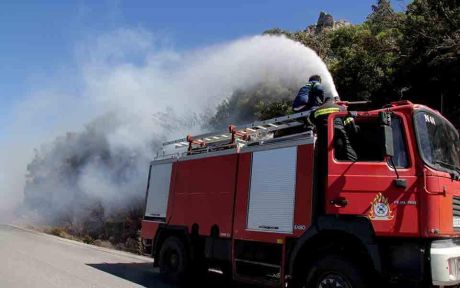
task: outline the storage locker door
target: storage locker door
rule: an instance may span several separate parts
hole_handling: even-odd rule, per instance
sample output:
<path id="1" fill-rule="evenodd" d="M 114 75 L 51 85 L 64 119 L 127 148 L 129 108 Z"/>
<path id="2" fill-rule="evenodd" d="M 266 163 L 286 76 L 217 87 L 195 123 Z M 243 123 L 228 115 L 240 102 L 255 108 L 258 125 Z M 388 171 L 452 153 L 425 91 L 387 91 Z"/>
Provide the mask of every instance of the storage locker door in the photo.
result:
<path id="1" fill-rule="evenodd" d="M 293 233 L 293 224 L 295 193 L 297 146 L 278 149 L 255 152 L 253 154 L 248 214 L 247 228 L 250 230 L 284 233 Z"/>
<path id="2" fill-rule="evenodd" d="M 172 168 L 172 163 L 167 163 L 165 164 L 151 165 L 149 189 L 147 199 L 145 217 L 166 218 L 166 212 L 169 194 Z"/>

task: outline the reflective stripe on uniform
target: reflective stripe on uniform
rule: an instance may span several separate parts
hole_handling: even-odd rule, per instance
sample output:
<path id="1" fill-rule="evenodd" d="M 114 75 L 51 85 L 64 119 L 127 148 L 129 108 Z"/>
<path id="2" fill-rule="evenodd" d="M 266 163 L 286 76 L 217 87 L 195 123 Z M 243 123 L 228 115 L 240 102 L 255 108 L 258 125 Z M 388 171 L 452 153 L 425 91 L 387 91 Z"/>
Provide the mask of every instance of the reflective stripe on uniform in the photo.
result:
<path id="1" fill-rule="evenodd" d="M 346 125 L 347 125 L 353 122 L 355 120 L 351 117 L 348 117 L 343 121 L 345 126 Z"/>
<path id="2" fill-rule="evenodd" d="M 341 110 L 338 108 L 324 108 L 316 110 L 314 114 L 314 118 L 317 118 L 319 116 L 329 114 L 336 112 L 338 112 Z"/>

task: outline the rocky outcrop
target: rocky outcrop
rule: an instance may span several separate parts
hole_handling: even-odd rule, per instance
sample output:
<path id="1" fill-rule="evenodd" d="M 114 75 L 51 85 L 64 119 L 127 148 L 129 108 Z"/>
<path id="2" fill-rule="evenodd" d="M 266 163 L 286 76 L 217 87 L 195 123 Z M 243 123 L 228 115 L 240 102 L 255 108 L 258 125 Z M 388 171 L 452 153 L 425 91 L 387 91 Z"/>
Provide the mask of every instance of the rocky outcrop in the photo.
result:
<path id="1" fill-rule="evenodd" d="M 315 25 L 311 25 L 306 28 L 306 32 L 310 33 L 311 34 L 318 34 L 324 31 L 329 31 L 337 29 L 342 27 L 351 25 L 350 21 L 342 20 L 334 21 L 333 17 L 332 15 L 322 11 L 319 16 L 317 23 Z"/>

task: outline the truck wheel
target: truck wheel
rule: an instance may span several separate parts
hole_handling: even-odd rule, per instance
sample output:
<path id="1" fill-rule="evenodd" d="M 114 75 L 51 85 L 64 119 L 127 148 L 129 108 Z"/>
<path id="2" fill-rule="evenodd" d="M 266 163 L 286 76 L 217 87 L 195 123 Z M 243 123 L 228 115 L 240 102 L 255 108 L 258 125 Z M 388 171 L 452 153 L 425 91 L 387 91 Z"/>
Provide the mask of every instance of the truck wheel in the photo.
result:
<path id="1" fill-rule="evenodd" d="M 328 288 L 332 287 L 337 288 L 363 288 L 370 287 L 365 280 L 365 275 L 363 269 L 351 261 L 343 257 L 332 255 L 323 257 L 310 266 L 307 276 L 305 287 L 312 288 Z"/>
<path id="2" fill-rule="evenodd" d="M 184 245 L 182 241 L 176 237 L 168 237 L 163 243 L 160 250 L 159 257 L 159 263 L 160 275 L 170 282 L 177 283 L 183 282 L 186 278 L 188 270 L 188 265 L 189 261 L 187 252 Z"/>

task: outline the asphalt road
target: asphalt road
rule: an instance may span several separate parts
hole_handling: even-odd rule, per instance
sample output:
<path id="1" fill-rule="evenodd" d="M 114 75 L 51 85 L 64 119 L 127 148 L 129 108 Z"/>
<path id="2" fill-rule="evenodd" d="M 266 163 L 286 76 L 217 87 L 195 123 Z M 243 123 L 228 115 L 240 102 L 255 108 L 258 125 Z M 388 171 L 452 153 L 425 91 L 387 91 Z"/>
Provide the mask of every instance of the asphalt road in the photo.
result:
<path id="1" fill-rule="evenodd" d="M 172 288 L 173 286 L 169 285 L 161 280 L 157 272 L 152 269 L 152 259 L 128 253 L 102 248 L 49 235 L 5 225 L 0 225 L 0 288 L 21 287 L 59 288 L 70 287 L 108 287 L 112 288 L 139 287 Z M 210 277 L 210 279 L 204 279 L 201 286 L 218 287 L 228 285 L 222 285 L 221 280 Z"/>

